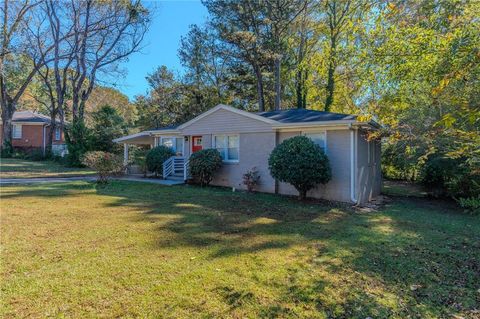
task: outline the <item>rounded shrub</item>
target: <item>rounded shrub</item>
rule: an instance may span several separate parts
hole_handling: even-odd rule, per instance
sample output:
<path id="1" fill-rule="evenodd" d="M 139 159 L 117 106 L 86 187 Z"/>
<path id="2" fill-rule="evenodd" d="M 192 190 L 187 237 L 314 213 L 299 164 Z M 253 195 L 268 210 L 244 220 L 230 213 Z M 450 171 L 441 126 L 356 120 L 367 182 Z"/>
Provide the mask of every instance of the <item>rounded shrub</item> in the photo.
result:
<path id="1" fill-rule="evenodd" d="M 208 185 L 212 180 L 215 172 L 221 167 L 222 163 L 222 159 L 220 153 L 215 149 L 205 149 L 200 151 L 199 151 L 192 154 L 189 160 L 190 166 L 190 173 L 194 181 L 198 183 L 202 186 Z"/>
<path id="2" fill-rule="evenodd" d="M 154 148 L 148 151 L 145 158 L 146 164 L 148 170 L 155 173 L 155 176 L 158 176 L 158 174 L 162 174 L 163 170 L 163 164 L 166 160 L 175 155 L 174 151 L 170 148 L 162 145 Z"/>
<path id="3" fill-rule="evenodd" d="M 114 175 L 120 175 L 124 169 L 123 161 L 121 157 L 117 155 L 108 152 L 98 151 L 92 151 L 84 154 L 81 160 L 82 164 L 93 169 L 97 172 L 98 176 L 97 182 L 102 183 L 107 183 L 109 178 Z"/>
<path id="4" fill-rule="evenodd" d="M 321 148 L 310 139 L 304 136 L 297 136 L 286 140 L 276 146 L 270 155 L 269 160 L 269 168 L 272 176 L 282 182 L 288 183 L 294 186 L 299 193 L 300 199 L 305 199 L 307 192 L 318 184 L 326 184 L 331 178 L 331 171 L 328 158 Z"/>

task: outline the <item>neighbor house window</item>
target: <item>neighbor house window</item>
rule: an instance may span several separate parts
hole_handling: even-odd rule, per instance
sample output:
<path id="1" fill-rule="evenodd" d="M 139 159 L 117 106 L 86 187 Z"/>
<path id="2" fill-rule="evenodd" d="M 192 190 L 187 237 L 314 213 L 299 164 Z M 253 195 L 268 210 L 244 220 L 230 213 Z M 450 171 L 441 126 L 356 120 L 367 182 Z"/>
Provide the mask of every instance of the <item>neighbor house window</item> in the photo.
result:
<path id="1" fill-rule="evenodd" d="M 320 146 L 325 153 L 327 152 L 326 133 L 327 132 L 317 132 L 313 133 L 305 133 L 305 136 L 313 140 L 314 143 Z"/>
<path id="2" fill-rule="evenodd" d="M 58 141 L 61 139 L 61 129 L 57 127 L 56 129 L 55 127 L 55 140 Z"/>
<path id="3" fill-rule="evenodd" d="M 220 152 L 222 159 L 226 162 L 239 162 L 239 135 L 214 135 L 214 148 Z"/>
<path id="4" fill-rule="evenodd" d="M 22 137 L 22 125 L 17 124 L 13 124 L 13 128 L 12 137 L 15 139 L 21 139 Z"/>

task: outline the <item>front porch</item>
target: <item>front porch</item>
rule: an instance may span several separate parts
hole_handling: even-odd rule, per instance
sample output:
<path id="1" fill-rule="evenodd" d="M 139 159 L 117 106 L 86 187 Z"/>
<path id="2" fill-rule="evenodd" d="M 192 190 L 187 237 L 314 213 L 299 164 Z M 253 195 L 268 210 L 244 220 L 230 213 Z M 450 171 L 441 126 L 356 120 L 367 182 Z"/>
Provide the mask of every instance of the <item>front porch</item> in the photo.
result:
<path id="1" fill-rule="evenodd" d="M 191 153 L 190 147 L 198 147 L 198 141 L 195 141 L 195 145 L 191 142 L 194 138 L 191 136 L 183 136 L 171 130 L 157 130 L 153 131 L 146 131 L 130 135 L 114 140 L 116 143 L 123 144 L 124 150 L 124 163 L 127 167 L 127 171 L 129 175 L 138 175 L 133 162 L 130 156 L 130 146 L 138 146 L 151 149 L 159 145 L 163 145 L 169 147 L 175 152 L 175 156 L 171 157 L 163 163 L 162 178 L 166 181 L 174 181 L 174 184 L 183 183 L 189 178 L 189 164 L 188 159 Z"/>

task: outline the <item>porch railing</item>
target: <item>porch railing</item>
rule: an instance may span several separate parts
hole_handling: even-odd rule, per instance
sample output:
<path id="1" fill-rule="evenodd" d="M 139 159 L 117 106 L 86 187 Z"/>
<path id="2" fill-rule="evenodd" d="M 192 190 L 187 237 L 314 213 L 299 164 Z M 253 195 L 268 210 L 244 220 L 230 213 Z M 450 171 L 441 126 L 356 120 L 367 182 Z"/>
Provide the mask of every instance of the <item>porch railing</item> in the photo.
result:
<path id="1" fill-rule="evenodd" d="M 185 158 L 181 156 L 172 156 L 163 163 L 163 178 L 167 178 L 168 176 L 175 175 L 181 175 L 185 176 Z"/>
<path id="2" fill-rule="evenodd" d="M 162 175 L 164 179 L 172 174 L 173 174 L 174 164 L 174 160 L 175 156 L 172 156 L 163 163 L 163 173 Z"/>
<path id="3" fill-rule="evenodd" d="M 190 177 L 190 164 L 188 159 L 186 159 L 184 163 L 184 179 L 185 181 L 189 179 Z"/>

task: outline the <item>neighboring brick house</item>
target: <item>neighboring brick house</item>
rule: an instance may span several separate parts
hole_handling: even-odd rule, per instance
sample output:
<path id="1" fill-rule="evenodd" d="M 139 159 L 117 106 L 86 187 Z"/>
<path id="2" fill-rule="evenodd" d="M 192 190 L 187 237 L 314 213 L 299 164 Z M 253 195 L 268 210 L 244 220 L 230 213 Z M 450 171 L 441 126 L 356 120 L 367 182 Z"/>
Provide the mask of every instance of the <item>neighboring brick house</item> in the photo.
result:
<path id="1" fill-rule="evenodd" d="M 48 142 L 48 137 L 51 129 L 51 120 L 48 116 L 30 111 L 19 111 L 14 113 L 12 124 L 12 146 L 17 149 L 21 149 L 26 151 L 30 151 L 35 149 L 39 149 L 45 152 Z M 52 150 L 55 154 L 62 155 L 64 154 L 66 148 L 63 131 L 57 126 L 53 135 Z M 0 129 L 0 137 L 3 141 L 3 130 Z M 0 122 L 0 128 L 2 124 Z"/>

